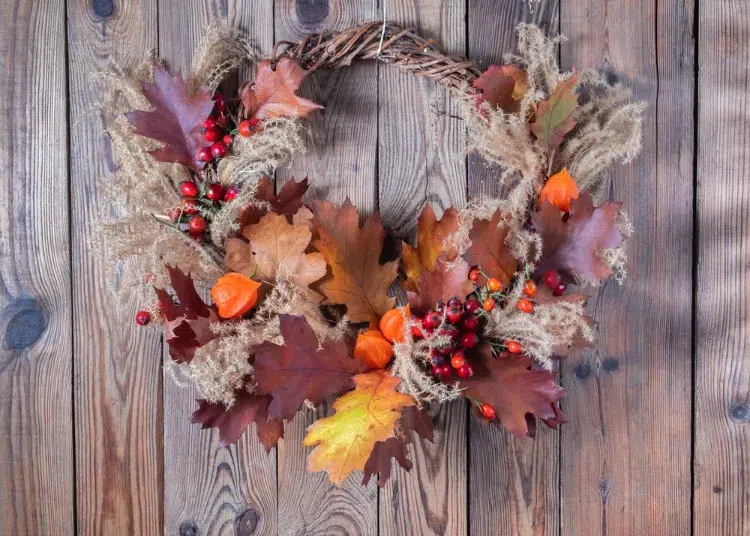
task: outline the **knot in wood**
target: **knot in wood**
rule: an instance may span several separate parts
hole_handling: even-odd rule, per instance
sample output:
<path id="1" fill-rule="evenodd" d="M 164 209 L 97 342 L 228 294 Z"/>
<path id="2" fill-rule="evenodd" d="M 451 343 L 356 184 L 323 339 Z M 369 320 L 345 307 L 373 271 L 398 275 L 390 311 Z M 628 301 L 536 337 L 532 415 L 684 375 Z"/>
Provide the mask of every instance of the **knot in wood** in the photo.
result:
<path id="1" fill-rule="evenodd" d="M 21 350 L 30 346 L 36 342 L 46 328 L 46 321 L 43 312 L 37 307 L 35 302 L 32 301 L 14 314 L 11 318 L 6 328 L 5 339 L 7 346 L 13 350 Z"/>
<path id="2" fill-rule="evenodd" d="M 92 0 L 91 8 L 95 15 L 101 18 L 107 18 L 111 17 L 114 13 L 114 4 L 113 0 Z"/>
<path id="3" fill-rule="evenodd" d="M 296 11 L 298 19 L 306 26 L 315 26 L 325 21 L 329 14 L 330 9 L 328 0 L 300 0 L 296 2 Z"/>
<path id="4" fill-rule="evenodd" d="M 199 536 L 199 532 L 197 524 L 191 520 L 184 521 L 180 524 L 179 531 L 179 536 Z"/>
<path id="5" fill-rule="evenodd" d="M 234 524 L 235 536 L 248 536 L 254 534 L 259 521 L 259 517 L 256 511 L 251 508 L 247 508 L 243 513 L 236 517 Z"/>

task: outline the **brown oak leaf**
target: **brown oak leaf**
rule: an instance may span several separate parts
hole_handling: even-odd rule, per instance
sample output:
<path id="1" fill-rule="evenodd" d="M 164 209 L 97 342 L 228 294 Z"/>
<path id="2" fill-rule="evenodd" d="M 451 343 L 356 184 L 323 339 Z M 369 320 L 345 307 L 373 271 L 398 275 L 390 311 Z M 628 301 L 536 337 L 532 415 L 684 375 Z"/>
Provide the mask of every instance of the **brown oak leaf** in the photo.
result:
<path id="1" fill-rule="evenodd" d="M 255 117 L 262 120 L 272 118 L 285 116 L 302 118 L 323 107 L 309 100 L 299 97 L 295 93 L 299 88 L 307 73 L 299 64 L 297 60 L 290 58 L 281 58 L 274 67 L 269 59 L 258 62 L 255 82 L 241 89 L 241 99 L 245 109 L 246 117 Z"/>
<path id="2" fill-rule="evenodd" d="M 548 99 L 540 103 L 537 108 L 535 121 L 530 124 L 530 130 L 536 137 L 538 141 L 548 154 L 555 150 L 562 142 L 565 135 L 577 124 L 570 117 L 577 105 L 578 96 L 575 90 L 578 84 L 578 76 L 574 74 L 567 79 L 558 83 L 552 91 Z"/>
<path id="3" fill-rule="evenodd" d="M 226 241 L 226 264 L 229 269 L 260 281 L 273 282 L 278 276 L 288 279 L 302 289 L 307 289 L 310 284 L 325 276 L 327 269 L 323 255 L 317 252 L 305 253 L 313 236 L 307 225 L 291 225 L 285 216 L 269 213 L 262 217 L 259 223 L 246 226 L 242 231 L 243 236 L 248 239 L 249 243 L 235 238 Z M 311 291 L 311 295 L 317 296 L 319 302 L 322 297 Z"/>
<path id="4" fill-rule="evenodd" d="M 531 368 L 532 360 L 525 356 L 513 355 L 495 359 L 488 344 L 482 344 L 473 352 L 471 357 L 475 372 L 472 378 L 459 380 L 460 387 L 465 389 L 465 395 L 482 403 L 490 404 L 495 410 L 496 418 L 492 421 L 495 425 L 501 423 L 510 431 L 520 438 L 534 433 L 528 426 L 527 415 L 555 422 L 563 417 L 555 405 L 566 393 L 557 383 L 555 373 Z"/>
<path id="5" fill-rule="evenodd" d="M 381 264 L 380 259 L 386 233 L 379 216 L 376 212 L 368 217 L 363 227 L 359 227 L 359 216 L 353 204 L 347 199 L 339 209 L 327 201 L 312 201 L 311 206 L 314 216 L 313 222 L 320 238 L 313 243 L 314 247 L 322 253 L 332 272 L 331 277 L 321 284 L 320 289 L 327 298 L 329 303 L 346 305 L 348 318 L 354 323 L 376 323 L 382 315 L 393 307 L 395 300 L 387 295 L 388 288 L 397 276 L 397 260 Z"/>
<path id="6" fill-rule="evenodd" d="M 169 346 L 170 358 L 179 363 L 189 363 L 195 354 L 195 350 L 213 340 L 216 336 L 210 328 L 211 324 L 218 322 L 219 318 L 214 309 L 204 302 L 195 289 L 192 278 L 183 272 L 179 268 L 167 266 L 167 268 L 177 301 L 164 289 L 155 289 L 162 313 L 166 319 L 164 326 L 165 338 Z"/>
<path id="7" fill-rule="evenodd" d="M 191 423 L 200 423 L 203 429 L 216 427 L 219 431 L 219 440 L 221 445 L 225 447 L 234 443 L 238 440 L 250 424 L 255 423 L 259 440 L 268 453 L 283 436 L 284 430 L 283 422 L 279 420 L 268 420 L 268 408 L 272 397 L 265 395 L 249 394 L 244 388 L 235 391 L 235 402 L 230 408 L 221 403 L 212 403 L 205 400 L 197 400 L 199 407 L 191 416 Z"/>
<path id="8" fill-rule="evenodd" d="M 478 106 L 485 102 L 508 113 L 517 112 L 520 108 L 520 102 L 528 90 L 529 85 L 526 71 L 515 65 L 504 65 L 500 66 L 492 65 L 473 82 L 472 87 L 482 90 L 482 94 L 476 98 L 476 105 Z"/>
<path id="9" fill-rule="evenodd" d="M 426 410 L 411 406 L 403 409 L 402 414 L 396 425 L 397 435 L 384 441 L 377 442 L 364 467 L 364 476 L 362 484 L 366 486 L 373 475 L 380 474 L 377 483 L 381 488 L 385 485 L 391 474 L 391 460 L 395 459 L 405 471 L 410 471 L 412 467 L 412 462 L 408 457 L 408 445 L 413 443 L 414 433 L 434 443 L 434 431 L 433 420 Z"/>
<path id="10" fill-rule="evenodd" d="M 352 358 L 345 341 L 329 341 L 319 342 L 313 330 L 303 316 L 280 315 L 280 329 L 284 344 L 278 345 L 267 341 L 256 347 L 254 367 L 258 393 L 271 394 L 273 398 L 269 410 L 269 419 L 291 419 L 307 399 L 314 404 L 320 404 L 329 396 L 341 394 L 354 388 L 353 376 L 366 370 L 365 366 L 359 361 Z"/>
<path id="11" fill-rule="evenodd" d="M 443 253 L 437 260 L 433 271 L 423 271 L 417 280 L 417 292 L 407 291 L 407 299 L 413 314 L 423 314 L 434 307 L 438 301 L 447 302 L 451 297 L 455 296 L 462 299 L 474 290 L 472 283 L 468 278 L 470 266 L 462 257 L 449 261 Z"/>
<path id="12" fill-rule="evenodd" d="M 157 161 L 180 163 L 199 172 L 205 164 L 197 159 L 198 150 L 205 145 L 202 130 L 204 121 L 211 113 L 214 105 L 210 91 L 204 87 L 200 88 L 191 96 L 187 96 L 187 87 L 179 71 L 173 78 L 162 66 L 157 65 L 154 71 L 154 83 L 144 82 L 142 88 L 143 94 L 155 110 L 151 111 L 134 111 L 125 114 L 127 119 L 134 125 L 137 134 L 163 142 L 165 146 L 150 152 Z"/>
<path id="13" fill-rule="evenodd" d="M 432 271 L 438 256 L 445 252 L 451 260 L 458 254 L 455 247 L 444 248 L 444 241 L 458 229 L 458 212 L 453 206 L 445 211 L 442 218 L 438 220 L 429 202 L 424 207 L 418 219 L 416 242 L 416 248 L 407 243 L 403 243 L 402 256 L 405 271 L 407 278 L 403 286 L 408 290 L 416 291 L 419 275 L 424 270 Z"/>
<path id="14" fill-rule="evenodd" d="M 475 218 L 470 233 L 471 246 L 467 250 L 464 257 L 470 265 L 480 265 L 487 276 L 499 279 L 504 285 L 508 284 L 518 268 L 518 262 L 506 244 L 508 227 L 499 227 L 503 218 L 499 210 L 497 210 L 490 221 Z"/>
<path id="15" fill-rule="evenodd" d="M 277 214 L 285 216 L 291 224 L 293 217 L 302 206 L 302 199 L 309 186 L 308 179 L 306 178 L 298 182 L 293 179 L 286 181 L 279 191 L 278 195 L 274 194 L 274 186 L 268 177 L 261 177 L 258 181 L 255 196 L 257 200 L 268 204 L 266 205 L 250 205 L 244 208 L 240 214 L 238 221 L 240 228 L 244 228 L 245 226 L 258 223 L 262 217 L 270 211 Z"/>
<path id="16" fill-rule="evenodd" d="M 537 275 L 553 269 L 575 275 L 597 285 L 600 280 L 612 276 L 612 270 L 599 256 L 599 250 L 617 247 L 622 242 L 623 237 L 615 225 L 622 203 L 608 201 L 595 208 L 590 193 L 582 193 L 578 199 L 571 202 L 571 210 L 566 221 L 560 211 L 548 203 L 542 204 L 539 211 L 532 215 L 532 221 L 542 239 L 542 257 L 536 269 Z"/>

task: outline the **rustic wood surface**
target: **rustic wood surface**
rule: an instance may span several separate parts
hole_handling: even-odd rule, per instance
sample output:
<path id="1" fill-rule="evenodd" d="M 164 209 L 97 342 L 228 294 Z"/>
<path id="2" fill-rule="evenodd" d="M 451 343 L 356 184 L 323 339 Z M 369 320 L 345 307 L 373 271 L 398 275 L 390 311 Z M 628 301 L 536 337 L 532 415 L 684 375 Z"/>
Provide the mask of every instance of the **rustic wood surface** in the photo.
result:
<path id="1" fill-rule="evenodd" d="M 0 27 L 0 155 L 5 163 L 0 192 L 0 326 L 4 331 L 0 360 L 0 535 L 114 534 L 453 535 L 750 535 L 750 378 L 748 266 L 750 142 L 750 9 L 743 0 L 645 0 L 641 1 L 555 0 L 2 0 Z M 589 308 L 600 323 L 598 347 L 570 355 L 560 375 L 568 394 L 562 405 L 570 422 L 557 431 L 541 427 L 536 441 L 518 440 L 484 424 L 460 401 L 436 411 L 436 443 L 420 441 L 410 449 L 414 465 L 410 475 L 398 467 L 384 489 L 351 478 L 341 490 L 330 486 L 324 474 L 307 474 L 302 440 L 305 427 L 329 408 L 299 415 L 286 426 L 286 440 L 267 455 L 250 433 L 229 449 L 220 448 L 216 431 L 201 431 L 187 420 L 195 405 L 192 393 L 161 372 L 163 345 L 158 335 L 130 323 L 138 303 L 113 303 L 100 259 L 87 246 L 102 202 L 96 179 L 115 167 L 94 105 L 103 95 L 91 76 L 112 61 L 132 68 L 153 49 L 174 69 L 187 67 L 205 25 L 219 18 L 245 31 L 261 52 L 268 52 L 275 41 L 382 18 L 385 10 L 389 19 L 413 26 L 452 53 L 474 57 L 485 67 L 514 49 L 516 23 L 533 22 L 569 38 L 559 49 L 563 67 L 600 68 L 630 87 L 646 103 L 643 153 L 632 164 L 614 168 L 610 196 L 624 201 L 638 231 L 631 243 L 631 278 L 623 285 L 605 284 Z M 308 196 L 340 202 L 348 196 L 366 213 L 378 208 L 398 235 L 411 236 L 420 206 L 429 201 L 439 212 L 473 194 L 497 194 L 494 168 L 465 153 L 465 130 L 444 90 L 383 66 L 368 64 L 314 76 L 303 91 L 327 108 L 311 121 L 310 151 L 277 174 L 277 182 L 309 176 L 313 184 Z"/>

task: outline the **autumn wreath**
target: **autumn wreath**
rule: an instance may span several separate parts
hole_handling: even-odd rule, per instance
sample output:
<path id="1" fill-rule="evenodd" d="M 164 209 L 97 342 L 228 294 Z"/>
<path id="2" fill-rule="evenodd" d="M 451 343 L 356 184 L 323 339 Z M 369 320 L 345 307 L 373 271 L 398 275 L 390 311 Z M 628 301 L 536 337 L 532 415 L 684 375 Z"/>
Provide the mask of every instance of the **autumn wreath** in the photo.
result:
<path id="1" fill-rule="evenodd" d="M 416 434 L 432 440 L 432 423 L 425 406 L 465 397 L 483 418 L 520 436 L 534 435 L 537 417 L 553 428 L 565 420 L 557 404 L 565 392 L 556 383 L 556 359 L 593 340 L 593 321 L 584 314 L 585 285 L 625 275 L 624 241 L 632 230 L 618 202 L 598 203 L 611 163 L 632 159 L 640 149 L 642 104 L 629 102 L 630 93 L 594 71 L 560 74 L 556 60 L 557 40 L 546 38 L 536 26 L 520 25 L 518 53 L 481 73 L 473 61 L 448 57 L 432 42 L 393 24 L 372 23 L 340 32 L 324 32 L 295 43 L 281 42 L 270 57 L 256 62 L 254 80 L 240 87 L 237 97 L 226 99 L 216 90 L 223 78 L 242 63 L 255 60 L 250 46 L 231 29 L 210 27 L 188 73 L 172 75 L 153 59 L 127 75 L 115 66 L 99 77 L 110 90 L 102 109 L 120 169 L 104 181 L 111 208 L 98 224 L 107 245 L 115 291 L 143 303 L 137 323 L 162 325 L 172 361 L 165 365 L 179 379 L 191 380 L 201 397 L 191 420 L 218 429 L 222 444 L 234 443 L 253 422 L 260 440 L 269 451 L 283 435 L 284 423 L 297 412 L 332 399 L 333 414 L 310 425 L 304 444 L 313 448 L 308 463 L 310 471 L 325 470 L 338 485 L 354 470 L 363 470 L 365 484 L 376 473 L 381 486 L 390 476 L 392 458 L 409 470 L 408 445 Z M 302 119 L 322 107 L 296 94 L 305 77 L 318 70 L 340 68 L 362 59 L 374 59 L 443 84 L 459 102 L 472 150 L 496 164 L 503 197 L 472 199 L 462 209 L 450 208 L 438 218 L 429 203 L 419 215 L 415 241 L 404 241 L 401 248 L 386 247 L 388 231 L 376 212 L 363 221 L 351 202 L 303 201 L 309 180 L 288 181 L 276 191 L 272 179 L 275 169 L 304 148 L 307 130 Z"/>

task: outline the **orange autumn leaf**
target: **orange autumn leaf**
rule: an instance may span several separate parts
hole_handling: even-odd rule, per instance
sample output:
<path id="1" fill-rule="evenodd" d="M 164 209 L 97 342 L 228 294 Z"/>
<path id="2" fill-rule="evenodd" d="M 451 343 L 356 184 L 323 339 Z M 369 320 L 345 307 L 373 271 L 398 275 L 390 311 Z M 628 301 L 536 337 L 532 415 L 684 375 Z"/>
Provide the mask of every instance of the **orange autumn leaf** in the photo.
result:
<path id="1" fill-rule="evenodd" d="M 218 279 L 211 290 L 211 296 L 217 307 L 219 315 L 223 318 L 237 318 L 242 316 L 250 310 L 257 303 L 258 289 L 261 284 L 242 274 L 232 272 Z"/>
<path id="2" fill-rule="evenodd" d="M 579 189 L 566 167 L 563 170 L 551 176 L 546 183 L 540 194 L 540 200 L 542 204 L 546 201 L 562 212 L 569 212 L 571 201 L 579 198 Z"/>
<path id="3" fill-rule="evenodd" d="M 358 335 L 353 353 L 355 358 L 363 362 L 367 367 L 375 369 L 383 369 L 390 361 L 394 354 L 394 349 L 390 342 L 386 340 L 381 332 L 376 329 L 371 329 Z"/>
<path id="4" fill-rule="evenodd" d="M 395 437 L 395 429 L 403 408 L 416 405 L 413 398 L 396 390 L 399 380 L 386 372 L 374 371 L 369 373 L 354 376 L 355 390 L 340 397 L 332 404 L 336 415 L 318 420 L 308 428 L 303 445 L 316 447 L 308 456 L 308 470 L 312 472 L 324 470 L 328 472 L 330 481 L 340 486 L 349 474 L 355 470 L 364 470 L 365 465 L 377 443 Z"/>
<path id="5" fill-rule="evenodd" d="M 411 315 L 410 307 L 408 306 L 393 309 L 384 314 L 379 323 L 380 331 L 387 340 L 391 342 L 403 342 L 404 338 L 404 331 L 407 320 Z"/>
<path id="6" fill-rule="evenodd" d="M 258 63 L 255 82 L 251 85 L 243 88 L 240 92 L 245 111 L 247 117 L 255 117 L 262 120 L 272 118 L 286 116 L 302 118 L 323 107 L 309 100 L 299 97 L 295 93 L 299 88 L 307 73 L 296 60 L 289 58 L 281 58 L 273 69 L 270 60 L 264 60 Z"/>
<path id="7" fill-rule="evenodd" d="M 417 281 L 422 271 L 426 270 L 430 271 L 434 269 L 437 258 L 445 251 L 450 259 L 455 258 L 457 252 L 455 247 L 445 249 L 444 244 L 446 238 L 454 233 L 458 227 L 458 212 L 453 206 L 446 210 L 441 219 L 438 220 L 429 202 L 423 209 L 418 221 L 416 248 L 404 242 L 402 256 L 407 279 L 403 285 L 407 290 L 416 291 L 417 287 Z"/>

